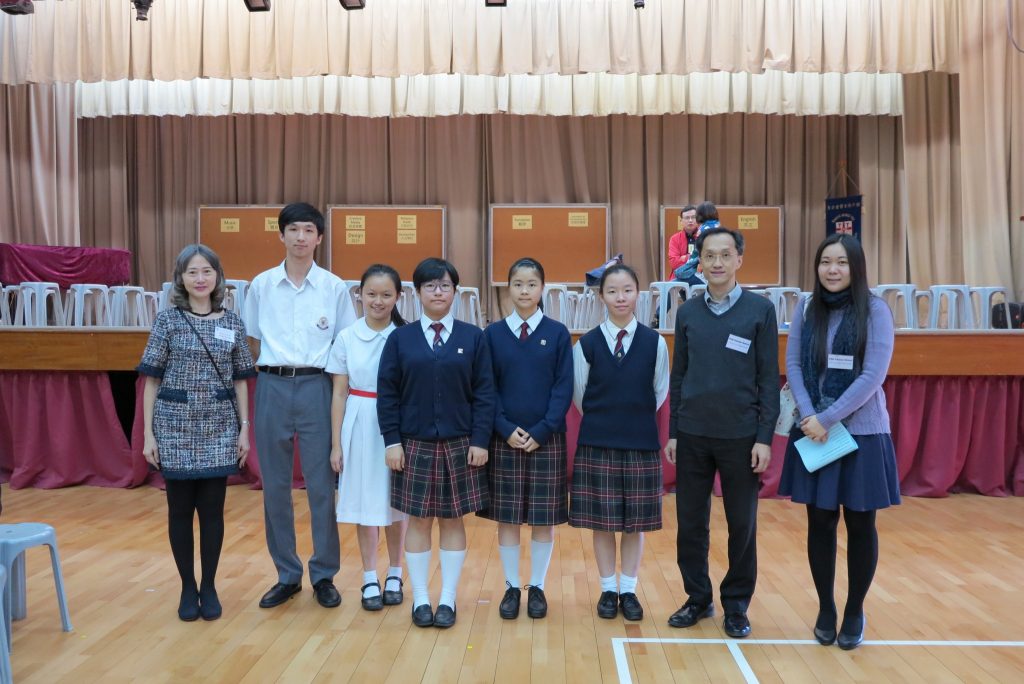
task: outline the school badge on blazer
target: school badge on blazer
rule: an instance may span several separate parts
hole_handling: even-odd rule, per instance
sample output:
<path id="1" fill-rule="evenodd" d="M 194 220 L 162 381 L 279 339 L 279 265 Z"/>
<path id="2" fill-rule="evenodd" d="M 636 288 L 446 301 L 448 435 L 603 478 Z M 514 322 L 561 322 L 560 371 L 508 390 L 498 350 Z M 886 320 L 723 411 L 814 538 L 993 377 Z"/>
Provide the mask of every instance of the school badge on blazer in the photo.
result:
<path id="1" fill-rule="evenodd" d="M 323 330 L 327 330 L 329 324 L 328 319 L 323 315 L 317 322 L 318 329 Z"/>

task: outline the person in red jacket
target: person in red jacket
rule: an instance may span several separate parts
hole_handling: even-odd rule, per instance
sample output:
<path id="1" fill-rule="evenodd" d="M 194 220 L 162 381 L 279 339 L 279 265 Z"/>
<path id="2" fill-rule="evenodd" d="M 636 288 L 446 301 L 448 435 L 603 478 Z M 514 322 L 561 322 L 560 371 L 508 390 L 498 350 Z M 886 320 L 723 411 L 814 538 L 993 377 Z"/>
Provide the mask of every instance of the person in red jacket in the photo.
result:
<path id="1" fill-rule="evenodd" d="M 696 240 L 699 224 L 696 217 L 696 206 L 688 205 L 682 209 L 680 214 L 682 229 L 673 234 L 669 239 L 668 252 L 670 267 L 673 274 L 687 262 Z"/>

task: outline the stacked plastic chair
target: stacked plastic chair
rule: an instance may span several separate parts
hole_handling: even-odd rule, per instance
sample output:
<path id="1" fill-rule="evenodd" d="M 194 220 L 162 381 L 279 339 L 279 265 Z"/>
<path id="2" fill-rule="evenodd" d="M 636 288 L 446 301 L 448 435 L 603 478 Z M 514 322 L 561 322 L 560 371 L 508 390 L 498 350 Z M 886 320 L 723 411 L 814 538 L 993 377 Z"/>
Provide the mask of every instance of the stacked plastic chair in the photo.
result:
<path id="1" fill-rule="evenodd" d="M 26 617 L 26 585 L 24 553 L 31 548 L 42 545 L 49 546 L 52 569 L 62 624 L 63 631 L 68 632 L 72 631 L 55 531 L 49 524 L 27 522 L 29 523 L 6 524 L 0 525 L 0 565 L 6 573 L 8 580 L 5 584 L 3 606 L 4 623 L 7 627 L 7 644 L 10 648 L 12 621 Z"/>

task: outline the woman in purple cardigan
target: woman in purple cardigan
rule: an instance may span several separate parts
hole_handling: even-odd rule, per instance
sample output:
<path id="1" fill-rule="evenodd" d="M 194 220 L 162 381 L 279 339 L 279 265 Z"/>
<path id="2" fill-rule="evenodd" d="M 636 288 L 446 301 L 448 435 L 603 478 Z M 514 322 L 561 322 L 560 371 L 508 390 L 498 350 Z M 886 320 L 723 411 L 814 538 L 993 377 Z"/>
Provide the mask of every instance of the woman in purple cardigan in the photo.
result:
<path id="1" fill-rule="evenodd" d="M 819 599 L 819 611 L 814 630 L 815 638 L 824 646 L 835 642 L 846 651 L 857 647 L 863 640 L 865 625 L 863 606 L 878 560 L 878 539 L 875 524 L 876 511 L 900 503 L 899 481 L 883 386 L 895 345 L 893 315 L 885 302 L 871 294 L 867 283 L 865 255 L 858 241 L 851 236 L 836 234 L 825 239 L 816 251 L 817 279 L 811 298 L 797 306 L 790 329 L 786 358 L 787 374 L 801 417 L 790 436 L 778 492 L 806 505 L 808 517 L 807 551 L 811 572 Z M 793 443 L 804 435 L 816 441 L 826 441 L 830 427 L 843 422 L 858 445 L 858 449 L 812 473 L 806 470 Z M 847 559 L 850 592 L 837 638 L 838 616 L 833 594 L 840 505 L 848 534 Z"/>

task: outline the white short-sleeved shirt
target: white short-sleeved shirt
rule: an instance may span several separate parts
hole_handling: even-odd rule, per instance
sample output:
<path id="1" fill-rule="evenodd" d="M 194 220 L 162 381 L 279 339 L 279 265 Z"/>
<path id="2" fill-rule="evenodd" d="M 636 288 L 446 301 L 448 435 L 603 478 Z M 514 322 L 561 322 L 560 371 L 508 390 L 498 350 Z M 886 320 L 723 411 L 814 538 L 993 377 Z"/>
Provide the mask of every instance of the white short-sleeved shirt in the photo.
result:
<path id="1" fill-rule="evenodd" d="M 397 328 L 393 323 L 381 331 L 376 331 L 369 327 L 364 316 L 339 333 L 332 347 L 326 367 L 328 373 L 348 376 L 349 388 L 376 393 L 379 362 L 387 338 Z"/>
<path id="2" fill-rule="evenodd" d="M 259 274 L 251 283 L 245 299 L 243 318 L 248 335 L 260 341 L 260 354 L 256 364 L 262 366 L 325 367 L 331 346 L 338 332 L 355 322 L 355 313 L 344 281 L 313 263 L 301 286 L 297 287 L 289 280 L 283 262 L 276 267 Z"/>

